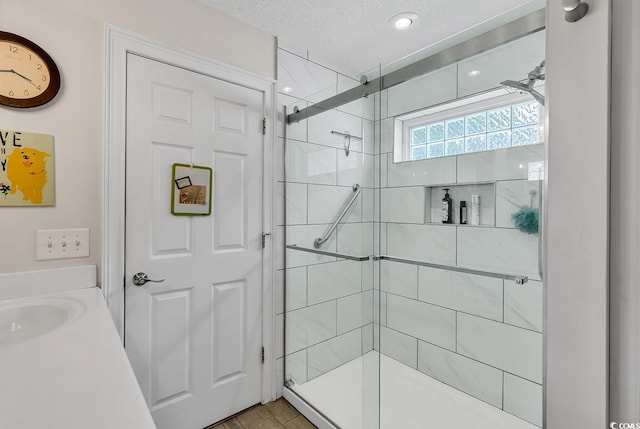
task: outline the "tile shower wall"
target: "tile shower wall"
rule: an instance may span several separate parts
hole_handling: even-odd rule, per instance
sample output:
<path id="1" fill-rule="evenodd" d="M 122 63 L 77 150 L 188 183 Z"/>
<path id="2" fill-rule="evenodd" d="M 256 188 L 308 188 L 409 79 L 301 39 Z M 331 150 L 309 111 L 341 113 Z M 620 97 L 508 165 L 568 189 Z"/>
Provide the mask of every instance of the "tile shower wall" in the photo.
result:
<path id="1" fill-rule="evenodd" d="M 285 141 L 282 121 L 278 142 L 278 208 L 286 204 L 287 220 L 278 212 L 277 250 L 283 249 L 285 227 L 288 243 L 311 248 L 313 240 L 321 235 L 349 195 L 352 183 L 360 183 L 364 190 L 344 222 L 324 246 L 326 250 L 359 255 L 383 254 L 483 270 L 529 275 L 529 282 L 521 287 L 509 281 L 385 261 L 375 262 L 380 270 L 372 270 L 373 263 L 358 263 L 288 250 L 286 271 L 282 252 L 278 255 L 279 328 L 287 314 L 287 339 L 279 363 L 287 362 L 284 378 L 302 384 L 374 348 L 395 359 L 475 397 L 540 426 L 542 417 L 542 284 L 537 273 L 537 238 L 516 230 L 511 223 L 511 213 L 530 203 L 530 191 L 540 185 L 530 175 L 539 178 L 539 164 L 544 158 L 543 145 L 394 164 L 394 117 L 495 87 L 497 82 L 528 73 L 530 61 L 519 62 L 498 49 L 377 94 L 364 102 L 356 101 L 288 127 Z M 302 108 L 355 86 L 359 83 L 309 59 L 308 53 L 282 45 L 279 51 L 279 85 L 280 119 L 284 121 L 284 106 Z M 437 222 L 442 186 L 450 187 L 455 206 L 475 192 L 482 195 L 481 226 L 443 225 Z M 484 80 L 466 79 L 465 67 L 473 69 L 475 61 L 505 64 Z M 330 134 L 331 129 L 364 137 L 364 141 L 352 141 L 352 155 L 344 157 L 343 138 Z M 374 125 L 381 128 L 380 145 L 373 145 Z M 532 44 L 544 47 L 542 32 Z M 287 278 L 286 305 L 282 284 Z M 291 81 L 292 92 L 283 92 Z"/>
<path id="2" fill-rule="evenodd" d="M 541 187 L 538 179 L 540 164 L 544 159 L 544 144 L 410 162 L 394 163 L 393 144 L 395 116 L 456 98 L 454 68 L 446 68 L 381 93 L 380 119 L 381 125 L 380 178 L 380 254 L 492 272 L 526 275 L 530 280 L 523 286 L 512 281 L 381 260 L 380 265 L 380 335 L 375 344 L 377 350 L 415 369 L 541 427 L 542 419 L 542 285 L 538 269 L 538 234 L 530 235 L 517 230 L 512 223 L 510 215 L 531 202 L 531 191 L 535 192 L 533 207 L 539 208 Z M 470 194 L 481 194 L 481 217 L 479 226 L 457 224 L 459 203 L 464 199 L 470 207 Z M 444 195 L 443 187 L 449 187 L 454 206 L 454 225 L 440 223 L 440 202 Z"/>
<path id="3" fill-rule="evenodd" d="M 352 186 L 359 183 L 362 192 L 337 229 L 323 246 L 321 250 L 356 255 L 371 255 L 373 251 L 373 189 L 374 185 L 373 120 L 373 100 L 356 101 L 292 125 L 285 127 L 285 107 L 290 114 L 294 106 L 302 108 L 359 84 L 357 81 L 310 60 L 308 54 L 290 46 L 281 46 L 278 50 L 278 94 L 280 122 L 278 131 L 277 178 L 276 253 L 284 248 L 284 242 L 302 247 L 313 248 L 313 241 L 324 234 L 346 201 L 353 195 Z M 275 284 L 277 292 L 278 334 L 286 337 L 280 339 L 278 366 L 284 379 L 300 385 L 373 349 L 373 308 L 372 265 L 288 249 L 286 253 L 286 268 L 283 253 L 277 255 L 277 272 Z M 349 155 L 344 154 L 345 137 L 332 134 L 332 130 L 363 138 L 350 141 Z M 283 286 L 286 279 L 286 297 Z"/>

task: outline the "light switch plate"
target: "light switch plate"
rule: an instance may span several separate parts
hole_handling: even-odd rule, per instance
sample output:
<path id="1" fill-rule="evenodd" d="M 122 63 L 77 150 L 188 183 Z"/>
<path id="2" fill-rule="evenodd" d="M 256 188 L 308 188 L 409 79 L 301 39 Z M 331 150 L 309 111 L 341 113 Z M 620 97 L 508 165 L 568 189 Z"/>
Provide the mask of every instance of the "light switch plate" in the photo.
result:
<path id="1" fill-rule="evenodd" d="M 89 256 L 89 228 L 79 228 L 77 229 L 64 229 L 36 230 L 36 260 L 47 260 L 86 257 Z"/>

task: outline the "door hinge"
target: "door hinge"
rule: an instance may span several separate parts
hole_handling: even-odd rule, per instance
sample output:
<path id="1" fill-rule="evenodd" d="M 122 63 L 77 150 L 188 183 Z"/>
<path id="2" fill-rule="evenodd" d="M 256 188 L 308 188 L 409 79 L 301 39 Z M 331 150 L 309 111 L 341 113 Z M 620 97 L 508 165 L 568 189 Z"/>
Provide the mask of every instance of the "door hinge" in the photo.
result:
<path id="1" fill-rule="evenodd" d="M 265 359 L 265 353 L 264 346 L 262 346 L 261 351 L 261 363 L 263 363 L 264 365 Z"/>
<path id="2" fill-rule="evenodd" d="M 261 237 L 261 241 L 262 249 L 264 249 L 266 245 L 266 237 L 272 234 L 270 233 L 262 233 Z"/>
<path id="3" fill-rule="evenodd" d="M 266 117 L 264 117 L 262 123 L 262 131 L 263 135 L 266 135 L 266 131 L 267 121 Z"/>

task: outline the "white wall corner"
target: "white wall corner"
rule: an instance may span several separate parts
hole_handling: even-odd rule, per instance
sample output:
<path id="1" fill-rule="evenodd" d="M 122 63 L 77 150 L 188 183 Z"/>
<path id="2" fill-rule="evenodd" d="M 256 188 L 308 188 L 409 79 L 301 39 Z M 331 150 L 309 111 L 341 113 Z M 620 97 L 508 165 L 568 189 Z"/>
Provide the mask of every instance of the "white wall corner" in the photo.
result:
<path id="1" fill-rule="evenodd" d="M 546 140 L 546 208 L 544 231 L 546 243 L 545 297 L 546 305 L 545 328 L 545 418 L 547 428 L 578 427 L 609 427 L 608 412 L 608 334 L 609 238 L 609 147 L 610 35 L 611 0 L 589 1 L 589 12 L 585 18 L 575 23 L 567 23 L 559 1 L 547 1 L 546 82 Z"/>

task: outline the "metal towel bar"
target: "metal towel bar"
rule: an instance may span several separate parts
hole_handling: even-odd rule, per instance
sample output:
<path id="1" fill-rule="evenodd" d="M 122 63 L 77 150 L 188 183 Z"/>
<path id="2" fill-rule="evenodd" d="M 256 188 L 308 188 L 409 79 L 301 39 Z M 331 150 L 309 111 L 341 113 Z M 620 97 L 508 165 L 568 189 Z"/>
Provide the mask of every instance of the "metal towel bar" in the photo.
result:
<path id="1" fill-rule="evenodd" d="M 321 255 L 328 256 L 355 261 L 366 261 L 371 259 L 376 260 L 383 260 L 427 267 L 444 270 L 464 273 L 508 280 L 512 280 L 517 284 L 521 285 L 528 282 L 528 277 L 523 275 L 517 275 L 491 272 L 453 266 L 438 264 L 383 255 L 379 256 L 354 256 L 301 247 L 294 245 L 287 245 L 286 248 L 294 250 L 312 253 Z"/>
<path id="2" fill-rule="evenodd" d="M 526 276 L 489 272 L 453 266 L 444 265 L 412 260 L 383 255 L 378 258 L 383 260 L 427 267 L 445 270 L 465 273 L 479 275 L 483 276 L 515 281 L 516 284 L 522 285 L 528 281 L 528 277 Z"/>
<path id="3" fill-rule="evenodd" d="M 343 206 L 342 210 L 335 221 L 327 231 L 322 237 L 316 239 L 313 244 L 316 249 L 319 249 L 328 239 L 336 228 L 338 224 L 346 214 L 349 209 L 359 195 L 361 191 L 359 184 L 354 184 L 352 188 L 354 194 L 347 203 Z"/>
<path id="4" fill-rule="evenodd" d="M 355 256 L 336 253 L 319 250 L 301 247 L 295 245 L 287 245 L 286 248 L 290 249 L 295 250 L 317 254 L 321 255 L 328 256 L 355 261 L 366 261 L 371 258 L 368 256 Z"/>

